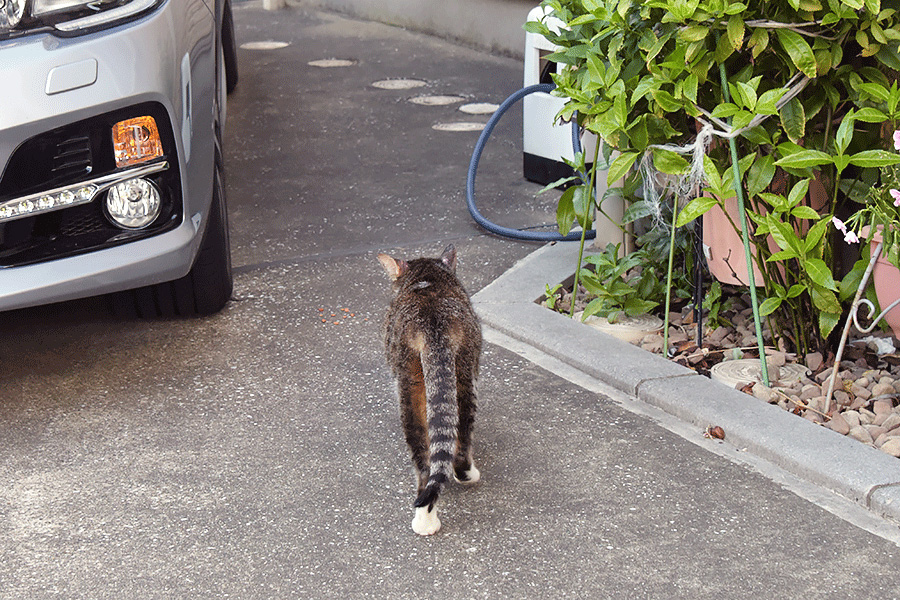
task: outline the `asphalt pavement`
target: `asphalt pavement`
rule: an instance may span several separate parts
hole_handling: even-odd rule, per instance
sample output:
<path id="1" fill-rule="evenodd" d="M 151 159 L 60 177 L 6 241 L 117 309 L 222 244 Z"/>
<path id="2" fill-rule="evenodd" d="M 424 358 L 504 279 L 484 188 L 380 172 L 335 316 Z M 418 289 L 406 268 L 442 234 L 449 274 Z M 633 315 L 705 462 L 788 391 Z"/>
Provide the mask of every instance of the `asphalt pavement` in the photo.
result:
<path id="1" fill-rule="evenodd" d="M 235 10 L 241 82 L 229 101 L 225 148 L 235 276 L 235 298 L 220 315 L 196 320 L 125 321 L 109 316 L 98 299 L 0 314 L 0 448 L 0 597 L 5 598 L 833 598 L 896 598 L 900 593 L 898 525 L 726 443 L 703 439 L 695 424 L 678 420 L 532 344 L 488 327 L 479 390 L 475 456 L 483 478 L 475 487 L 449 486 L 440 503 L 442 531 L 426 539 L 412 533 L 414 484 L 379 334 L 390 286 L 375 256 L 383 250 L 404 257 L 438 253 L 449 241 L 457 245 L 460 276 L 471 293 L 484 290 L 542 247 L 489 236 L 472 221 L 465 207 L 463 182 L 478 131 L 448 131 L 439 125 L 487 121 L 457 110 L 466 103 L 498 103 L 521 86 L 522 64 L 417 33 L 303 8 L 266 13 L 257 2 L 236 2 Z M 553 222 L 555 205 L 521 177 L 521 117 L 513 112 L 495 132 L 479 173 L 481 208 L 490 220 L 517 227 Z M 373 82 L 405 79 L 424 82 L 411 90 L 374 87 Z M 409 102 L 420 95 L 461 97 L 450 105 Z M 548 325 L 539 335 L 562 344 L 566 329 Z M 321 59 L 345 59 L 349 66 L 311 66 Z"/>

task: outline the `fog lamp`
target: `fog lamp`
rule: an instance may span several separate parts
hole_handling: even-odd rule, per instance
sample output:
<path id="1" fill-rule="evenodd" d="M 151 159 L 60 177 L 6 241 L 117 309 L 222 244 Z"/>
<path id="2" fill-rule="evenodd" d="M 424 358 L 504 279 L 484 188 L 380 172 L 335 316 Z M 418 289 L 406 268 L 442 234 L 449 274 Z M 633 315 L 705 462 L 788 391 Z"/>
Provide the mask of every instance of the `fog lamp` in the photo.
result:
<path id="1" fill-rule="evenodd" d="M 0 30 L 6 29 L 10 29 L 18 25 L 24 13 L 26 0 L 0 0 Z"/>
<path id="2" fill-rule="evenodd" d="M 125 229 L 141 229 L 152 223 L 160 213 L 161 205 L 160 193 L 154 184 L 147 179 L 135 178 L 116 184 L 109 189 L 106 199 L 106 210 L 109 217 L 114 224 Z"/>
<path id="3" fill-rule="evenodd" d="M 145 162 L 163 156 L 162 144 L 155 120 L 149 116 L 143 116 L 119 122 L 112 127 L 112 134 L 116 166 L 120 168 Z"/>

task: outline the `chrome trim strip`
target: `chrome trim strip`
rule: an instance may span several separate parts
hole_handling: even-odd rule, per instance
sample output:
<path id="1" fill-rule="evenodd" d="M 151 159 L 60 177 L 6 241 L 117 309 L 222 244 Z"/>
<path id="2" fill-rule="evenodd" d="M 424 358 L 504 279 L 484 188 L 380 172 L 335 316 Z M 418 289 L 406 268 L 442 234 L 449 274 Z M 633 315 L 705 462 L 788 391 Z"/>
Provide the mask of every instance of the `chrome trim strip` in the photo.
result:
<path id="1" fill-rule="evenodd" d="M 63 209 L 92 202 L 97 196 L 117 184 L 127 180 L 147 176 L 169 169 L 168 161 L 159 162 L 112 173 L 104 176 L 58 188 L 5 201 L 0 204 L 0 223 Z"/>

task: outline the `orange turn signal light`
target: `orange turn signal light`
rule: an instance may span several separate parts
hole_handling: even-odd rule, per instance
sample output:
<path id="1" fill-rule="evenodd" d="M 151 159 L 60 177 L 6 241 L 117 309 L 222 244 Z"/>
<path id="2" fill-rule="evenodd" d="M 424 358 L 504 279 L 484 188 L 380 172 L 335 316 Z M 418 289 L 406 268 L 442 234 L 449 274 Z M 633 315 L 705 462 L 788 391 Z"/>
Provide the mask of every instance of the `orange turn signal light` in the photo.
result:
<path id="1" fill-rule="evenodd" d="M 112 133 L 116 166 L 119 168 L 139 164 L 163 156 L 162 144 L 155 120 L 150 116 L 143 116 L 119 122 L 113 126 Z"/>

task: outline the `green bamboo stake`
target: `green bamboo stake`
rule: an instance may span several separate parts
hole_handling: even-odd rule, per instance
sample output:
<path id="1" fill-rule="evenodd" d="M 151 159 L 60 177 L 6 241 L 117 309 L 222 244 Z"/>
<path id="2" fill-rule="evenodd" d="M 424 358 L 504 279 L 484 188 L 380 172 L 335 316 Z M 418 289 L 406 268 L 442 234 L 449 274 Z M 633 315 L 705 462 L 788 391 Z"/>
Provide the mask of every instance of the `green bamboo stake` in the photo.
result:
<path id="1" fill-rule="evenodd" d="M 732 169 L 739 214 L 742 238 L 747 266 L 748 284 L 750 290 L 751 302 L 760 359 L 761 376 L 764 384 L 770 386 L 769 379 L 757 296 L 750 248 L 746 214 L 736 145 L 733 136 L 729 141 L 732 164 Z M 730 96 L 724 64 L 719 63 L 719 67 L 721 83 L 724 97 L 726 102 L 730 103 Z"/>
<path id="2" fill-rule="evenodd" d="M 668 342 L 669 318 L 674 260 L 674 255 L 676 236 L 676 225 L 678 213 L 678 194 L 674 194 L 672 222 L 669 253 L 667 271 L 667 279 L 664 315 L 663 356 L 669 357 Z"/>

